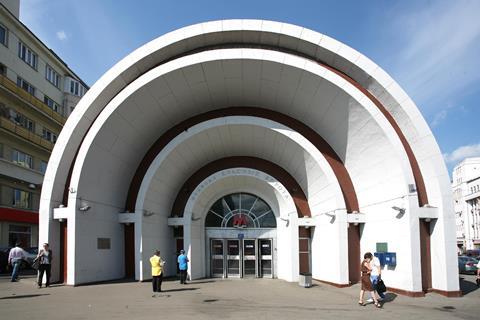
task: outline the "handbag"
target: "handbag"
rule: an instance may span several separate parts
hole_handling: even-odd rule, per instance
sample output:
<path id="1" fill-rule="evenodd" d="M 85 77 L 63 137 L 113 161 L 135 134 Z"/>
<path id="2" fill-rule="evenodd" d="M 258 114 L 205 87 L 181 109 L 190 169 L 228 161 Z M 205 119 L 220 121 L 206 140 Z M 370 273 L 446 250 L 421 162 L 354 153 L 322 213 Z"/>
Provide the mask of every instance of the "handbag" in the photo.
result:
<path id="1" fill-rule="evenodd" d="M 41 259 L 35 258 L 32 263 L 31 267 L 36 270 L 40 269 L 39 268 L 40 261 L 39 260 Z"/>
<path id="2" fill-rule="evenodd" d="M 377 292 L 382 293 L 387 291 L 386 287 L 382 279 L 378 279 L 377 283 L 376 284 L 376 288 Z"/>

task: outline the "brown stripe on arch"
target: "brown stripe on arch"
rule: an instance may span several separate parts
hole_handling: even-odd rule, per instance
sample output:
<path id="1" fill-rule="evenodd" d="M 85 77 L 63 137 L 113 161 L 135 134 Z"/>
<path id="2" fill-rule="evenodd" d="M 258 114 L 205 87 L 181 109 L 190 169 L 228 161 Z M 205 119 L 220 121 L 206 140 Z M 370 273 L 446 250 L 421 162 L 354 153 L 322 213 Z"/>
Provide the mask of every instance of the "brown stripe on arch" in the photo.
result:
<path id="1" fill-rule="evenodd" d="M 213 174 L 222 170 L 234 168 L 244 168 L 255 169 L 266 173 L 278 180 L 287 190 L 293 199 L 299 217 L 310 217 L 311 213 L 309 205 L 305 194 L 298 183 L 286 170 L 274 163 L 258 157 L 236 156 L 219 159 L 211 162 L 196 171 L 192 176 L 187 179 L 180 189 L 173 204 L 171 212 L 171 216 L 182 216 L 187 202 L 190 196 L 197 186 L 208 177 Z"/>
<path id="2" fill-rule="evenodd" d="M 315 131 L 303 123 L 294 118 L 272 110 L 255 107 L 229 107 L 211 111 L 194 116 L 181 122 L 167 131 L 153 144 L 140 163 L 130 184 L 125 209 L 130 212 L 134 211 L 138 194 L 141 184 L 148 169 L 156 157 L 167 144 L 182 132 L 199 123 L 218 118 L 232 116 L 249 116 L 267 119 L 278 122 L 298 132 L 315 146 L 325 158 L 332 169 L 339 183 L 345 203 L 345 207 L 348 212 L 360 211 L 357 196 L 350 176 L 342 161 L 330 145 Z"/>

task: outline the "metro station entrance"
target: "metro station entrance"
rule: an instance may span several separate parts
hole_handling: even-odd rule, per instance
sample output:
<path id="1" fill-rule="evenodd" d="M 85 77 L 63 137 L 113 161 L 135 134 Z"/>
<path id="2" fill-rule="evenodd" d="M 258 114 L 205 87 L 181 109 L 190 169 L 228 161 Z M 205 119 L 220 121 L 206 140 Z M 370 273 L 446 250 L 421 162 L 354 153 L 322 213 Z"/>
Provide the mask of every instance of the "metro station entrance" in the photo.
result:
<path id="1" fill-rule="evenodd" d="M 275 277 L 274 267 L 275 263 L 274 249 L 276 238 L 276 218 L 270 206 L 262 199 L 254 195 L 245 193 L 235 193 L 223 197 L 215 202 L 211 207 L 205 218 L 206 247 L 210 273 L 211 277 L 236 278 L 245 278 L 249 277 L 256 278 L 264 277 L 271 278 Z"/>
<path id="2" fill-rule="evenodd" d="M 262 277 L 273 278 L 273 270 L 272 239 L 211 239 L 211 270 L 211 277 L 233 278 Z"/>

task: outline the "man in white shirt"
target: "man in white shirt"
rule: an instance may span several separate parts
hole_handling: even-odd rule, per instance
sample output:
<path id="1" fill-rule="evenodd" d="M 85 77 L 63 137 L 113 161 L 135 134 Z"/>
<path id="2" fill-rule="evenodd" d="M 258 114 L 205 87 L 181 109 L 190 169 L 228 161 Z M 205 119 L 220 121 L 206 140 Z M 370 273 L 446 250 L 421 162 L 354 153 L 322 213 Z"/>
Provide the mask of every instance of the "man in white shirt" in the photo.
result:
<path id="1" fill-rule="evenodd" d="M 16 243 L 15 247 L 10 250 L 8 260 L 8 264 L 12 265 L 13 269 L 11 277 L 11 282 L 16 282 L 18 278 L 18 276 L 20 265 L 22 261 L 25 257 L 25 253 L 23 249 L 20 247 L 20 243 Z"/>
<path id="2" fill-rule="evenodd" d="M 370 276 L 370 279 L 375 292 L 377 293 L 379 297 L 379 301 L 383 300 L 385 297 L 384 293 L 381 293 L 377 291 L 377 283 L 381 276 L 381 266 L 380 262 L 378 258 L 374 256 L 371 262 L 370 261 L 370 266 L 372 269 Z"/>

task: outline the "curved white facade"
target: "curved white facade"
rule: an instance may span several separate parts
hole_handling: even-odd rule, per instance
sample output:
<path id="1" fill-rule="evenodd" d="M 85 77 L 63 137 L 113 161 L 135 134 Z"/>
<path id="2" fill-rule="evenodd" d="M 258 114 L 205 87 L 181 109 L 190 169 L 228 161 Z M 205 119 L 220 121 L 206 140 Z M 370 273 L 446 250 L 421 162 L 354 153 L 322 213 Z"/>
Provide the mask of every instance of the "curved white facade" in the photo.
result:
<path id="1" fill-rule="evenodd" d="M 341 286 L 355 282 L 359 253 L 375 251 L 376 243 L 388 243 L 388 251 L 396 253 L 397 265 L 384 268 L 383 278 L 393 289 L 415 296 L 430 288 L 450 296 L 458 293 L 455 226 L 449 177 L 436 141 L 417 108 L 407 95 L 384 71 L 363 55 L 329 37 L 301 27 L 276 22 L 256 20 L 225 20 L 193 25 L 167 34 L 134 51 L 105 74 L 80 101 L 61 134 L 53 151 L 43 184 L 40 211 L 40 241 L 48 241 L 65 264 L 53 266 L 58 276 L 64 269 L 68 285 L 122 278 L 134 265 L 135 279 L 149 279 L 148 256 L 157 247 L 170 263 L 165 275 L 175 274 L 174 257 L 179 238 L 191 256 L 190 275 L 194 278 L 209 277 L 208 244 L 202 223 L 210 205 L 228 192 L 247 192 L 261 195 L 274 209 L 277 218 L 276 263 L 281 266 L 275 276 L 288 281 L 297 281 L 299 271 L 308 269 L 315 279 Z M 286 201 L 273 183 L 235 173 L 206 187 L 192 201 L 193 191 L 203 184 L 196 180 L 218 174 L 229 167 L 243 168 L 265 173 L 280 183 L 291 199 Z M 110 239 L 110 249 L 97 249 L 98 238 Z M 302 250 L 305 237 L 309 238 L 309 254 Z M 127 233 L 134 229 L 134 246 Z M 216 171 L 211 166 L 218 163 L 225 167 Z M 183 237 L 175 233 L 178 228 L 183 228 Z M 192 211 L 201 219 L 192 221 Z M 58 218 L 68 222 L 60 226 Z M 402 215 L 391 207 L 401 208 Z"/>

